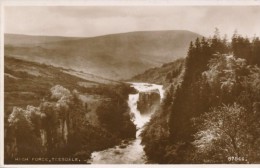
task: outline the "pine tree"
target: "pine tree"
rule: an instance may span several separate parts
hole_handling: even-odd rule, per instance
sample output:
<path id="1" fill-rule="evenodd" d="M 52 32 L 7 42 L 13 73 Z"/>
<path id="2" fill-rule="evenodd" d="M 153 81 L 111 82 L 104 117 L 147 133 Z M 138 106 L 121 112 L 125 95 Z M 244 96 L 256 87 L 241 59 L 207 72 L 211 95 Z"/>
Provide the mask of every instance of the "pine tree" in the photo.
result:
<path id="1" fill-rule="evenodd" d="M 255 64 L 259 66 L 260 66 L 260 42 L 259 37 L 255 37 L 252 42 L 252 59 L 250 63 L 251 64 L 255 65 Z"/>

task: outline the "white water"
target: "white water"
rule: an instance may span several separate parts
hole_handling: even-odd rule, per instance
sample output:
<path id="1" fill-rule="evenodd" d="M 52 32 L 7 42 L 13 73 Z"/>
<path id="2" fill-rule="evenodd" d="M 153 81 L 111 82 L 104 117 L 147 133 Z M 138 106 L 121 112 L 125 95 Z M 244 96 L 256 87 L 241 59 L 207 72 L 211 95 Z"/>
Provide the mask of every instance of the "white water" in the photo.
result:
<path id="1" fill-rule="evenodd" d="M 145 124 L 150 120 L 152 113 L 147 114 L 145 115 L 141 115 L 141 114 L 137 108 L 137 104 L 139 97 L 139 92 L 146 92 L 157 89 L 159 90 L 161 100 L 162 100 L 164 93 L 163 86 L 154 84 L 144 83 L 131 83 L 132 85 L 138 92 L 137 94 L 130 94 L 128 99 L 128 103 L 130 110 L 134 115 L 134 116 L 132 120 L 133 122 L 136 126 L 138 130 L 136 134 L 136 139 L 130 141 L 126 143 L 121 142 L 123 143 L 121 145 L 110 148 L 103 151 L 93 152 L 91 156 L 90 163 L 95 164 L 141 164 L 146 163 L 147 159 L 145 153 L 141 144 L 141 139 L 140 134 Z M 121 147 L 124 146 L 124 148 Z"/>

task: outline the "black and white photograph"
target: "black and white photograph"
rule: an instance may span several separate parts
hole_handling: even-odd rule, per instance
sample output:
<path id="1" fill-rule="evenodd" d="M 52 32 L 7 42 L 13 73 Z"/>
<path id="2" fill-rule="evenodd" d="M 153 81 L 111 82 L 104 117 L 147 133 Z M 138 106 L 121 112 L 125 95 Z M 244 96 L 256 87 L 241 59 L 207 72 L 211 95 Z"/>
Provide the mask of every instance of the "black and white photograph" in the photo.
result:
<path id="1" fill-rule="evenodd" d="M 185 4 L 155 5 L 150 3 L 135 5 L 120 3 L 113 5 L 107 3 L 89 4 L 65 3 L 53 4 L 46 0 L 45 3 L 2 3 L 1 10 L 1 91 L 1 134 L 3 166 L 13 165 L 17 166 L 24 165 L 32 166 L 43 165 L 111 165 L 125 164 L 144 165 L 223 164 L 243 164 L 256 165 L 260 163 L 260 3 L 239 5 L 208 4 L 198 3 L 194 5 Z"/>

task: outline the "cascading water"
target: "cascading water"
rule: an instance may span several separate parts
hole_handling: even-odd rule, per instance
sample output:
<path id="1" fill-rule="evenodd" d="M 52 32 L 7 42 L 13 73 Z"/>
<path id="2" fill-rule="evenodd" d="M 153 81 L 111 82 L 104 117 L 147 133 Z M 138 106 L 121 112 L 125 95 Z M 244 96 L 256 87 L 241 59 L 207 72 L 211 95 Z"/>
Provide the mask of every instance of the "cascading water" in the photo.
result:
<path id="1" fill-rule="evenodd" d="M 128 99 L 128 103 L 130 110 L 134 115 L 132 119 L 133 123 L 135 124 L 137 128 L 136 139 L 132 140 L 127 143 L 125 148 L 120 148 L 120 145 L 112 148 L 107 149 L 103 151 L 94 152 L 92 153 L 90 163 L 95 164 L 141 164 L 146 163 L 147 159 L 145 153 L 141 144 L 141 139 L 140 134 L 145 124 L 150 120 L 152 113 L 147 114 L 143 115 L 140 112 L 137 108 L 137 103 L 139 99 L 139 93 L 142 92 L 147 92 L 158 89 L 160 95 L 160 99 L 162 100 L 164 93 L 163 87 L 164 86 L 160 85 L 145 83 L 131 83 L 132 87 L 133 87 L 139 92 L 135 94 L 130 94 Z"/>
<path id="2" fill-rule="evenodd" d="M 164 93 L 163 86 L 161 85 L 152 84 L 144 83 L 132 83 L 132 87 L 133 87 L 139 92 L 136 94 L 130 94 L 128 100 L 128 105 L 131 111 L 134 115 L 134 117 L 132 120 L 133 122 L 136 126 L 138 130 L 136 134 L 136 138 L 139 138 L 139 136 L 141 132 L 144 125 L 150 120 L 152 113 L 151 113 L 144 115 L 143 116 L 137 108 L 137 103 L 139 99 L 139 93 L 142 92 L 147 92 L 158 89 L 159 92 L 161 100 L 162 100 Z"/>

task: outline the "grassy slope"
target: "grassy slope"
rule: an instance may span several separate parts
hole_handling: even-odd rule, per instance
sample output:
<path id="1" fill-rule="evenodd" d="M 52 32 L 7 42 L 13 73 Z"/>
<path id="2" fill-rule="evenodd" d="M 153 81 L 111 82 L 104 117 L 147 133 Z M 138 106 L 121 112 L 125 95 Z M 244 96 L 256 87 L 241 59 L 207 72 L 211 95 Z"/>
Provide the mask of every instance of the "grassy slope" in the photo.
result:
<path id="1" fill-rule="evenodd" d="M 25 61 L 6 56 L 5 57 L 5 73 L 4 77 L 5 91 L 5 113 L 7 114 L 11 112 L 13 106 L 17 106 L 24 107 L 28 105 L 33 105 L 38 106 L 41 100 L 48 92 L 51 87 L 58 84 L 63 86 L 71 90 L 76 89 L 87 94 L 87 93 L 91 91 L 91 96 L 89 96 L 90 101 L 93 101 L 93 99 L 100 96 L 94 93 L 94 88 L 100 85 L 105 84 L 117 84 L 117 82 L 91 75 L 82 73 L 80 77 L 71 74 L 76 73 L 81 73 L 76 71 L 50 66 L 48 65 Z"/>
<path id="2" fill-rule="evenodd" d="M 42 62 L 53 65 L 67 67 L 95 74 L 112 79 L 127 79 L 144 71 L 151 68 L 176 59 L 185 56 L 187 51 L 189 42 L 200 36 L 193 32 L 178 30 L 172 31 L 162 31 L 140 32 L 135 32 L 118 34 L 87 38 L 65 38 L 51 37 L 54 39 L 46 40 L 40 39 L 36 44 L 33 39 L 31 44 L 27 36 L 25 42 L 21 45 L 23 37 L 21 36 L 17 36 L 18 42 L 16 42 L 15 35 L 12 35 L 12 40 L 10 40 L 10 35 L 5 35 L 5 53 L 16 57 L 32 61 Z"/>

